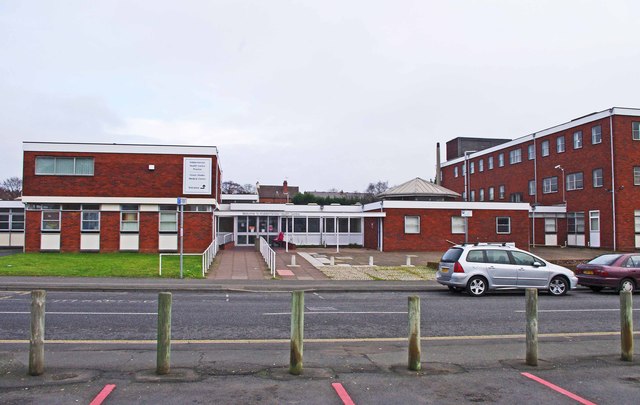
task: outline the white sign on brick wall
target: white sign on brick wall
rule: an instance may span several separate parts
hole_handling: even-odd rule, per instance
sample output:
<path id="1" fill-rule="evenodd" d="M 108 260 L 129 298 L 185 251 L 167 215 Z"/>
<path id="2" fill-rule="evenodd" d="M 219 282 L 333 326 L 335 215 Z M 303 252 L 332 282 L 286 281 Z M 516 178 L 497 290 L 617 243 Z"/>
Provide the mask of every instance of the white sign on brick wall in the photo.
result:
<path id="1" fill-rule="evenodd" d="M 183 194 L 212 194 L 211 188 L 212 170 L 212 158 L 184 158 L 183 175 Z"/>

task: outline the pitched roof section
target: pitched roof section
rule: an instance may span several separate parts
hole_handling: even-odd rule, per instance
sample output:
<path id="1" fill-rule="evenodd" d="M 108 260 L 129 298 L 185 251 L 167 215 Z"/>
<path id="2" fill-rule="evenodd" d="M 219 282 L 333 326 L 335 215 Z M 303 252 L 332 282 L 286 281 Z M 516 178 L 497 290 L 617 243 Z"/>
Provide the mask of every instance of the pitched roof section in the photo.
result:
<path id="1" fill-rule="evenodd" d="M 400 185 L 393 187 L 378 195 L 378 197 L 383 199 L 387 198 L 391 199 L 403 197 L 424 197 L 447 198 L 453 198 L 460 197 L 460 194 L 441 186 L 418 177 Z"/>

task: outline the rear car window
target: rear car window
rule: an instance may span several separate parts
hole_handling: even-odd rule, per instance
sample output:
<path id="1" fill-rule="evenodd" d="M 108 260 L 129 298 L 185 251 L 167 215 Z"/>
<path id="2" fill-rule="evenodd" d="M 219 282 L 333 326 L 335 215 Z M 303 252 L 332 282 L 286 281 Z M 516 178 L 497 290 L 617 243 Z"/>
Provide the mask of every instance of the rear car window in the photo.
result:
<path id="1" fill-rule="evenodd" d="M 467 262 L 476 262 L 481 263 L 485 262 L 484 255 L 484 250 L 473 250 L 468 252 L 466 259 Z"/>
<path id="2" fill-rule="evenodd" d="M 446 262 L 457 262 L 460 257 L 463 251 L 461 248 L 450 248 L 442 257 L 441 261 Z"/>
<path id="3" fill-rule="evenodd" d="M 507 251 L 501 250 L 487 250 L 486 253 L 487 258 L 487 262 L 491 263 L 502 264 L 510 264 L 510 259 L 508 255 Z"/>
<path id="4" fill-rule="evenodd" d="M 618 259 L 621 255 L 619 254 L 607 254 L 596 257 L 587 263 L 591 264 L 606 265 L 610 265 Z"/>

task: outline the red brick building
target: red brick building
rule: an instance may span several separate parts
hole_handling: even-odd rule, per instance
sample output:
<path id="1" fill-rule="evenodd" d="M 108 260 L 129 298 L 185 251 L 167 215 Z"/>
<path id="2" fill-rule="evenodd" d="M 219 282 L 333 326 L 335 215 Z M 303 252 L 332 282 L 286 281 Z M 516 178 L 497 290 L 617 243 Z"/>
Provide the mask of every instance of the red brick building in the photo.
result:
<path id="1" fill-rule="evenodd" d="M 22 201 L 26 206 L 25 231 L 25 252 L 56 251 L 66 252 L 89 251 L 111 252 L 122 251 L 148 252 L 177 251 L 179 223 L 178 197 L 186 198 L 184 209 L 184 252 L 202 253 L 212 242 L 215 234 L 213 212 L 219 201 L 221 178 L 217 148 L 209 146 L 181 146 L 24 142 L 23 185 Z"/>
<path id="2" fill-rule="evenodd" d="M 613 108 L 595 113 L 482 150 L 458 151 L 460 156 L 441 164 L 442 185 L 463 195 L 463 200 L 483 202 L 526 202 L 532 205 L 530 235 L 532 243 L 539 245 L 587 246 L 606 249 L 629 250 L 640 248 L 640 159 L 640 109 Z M 450 141 L 459 144 L 457 139 Z"/>

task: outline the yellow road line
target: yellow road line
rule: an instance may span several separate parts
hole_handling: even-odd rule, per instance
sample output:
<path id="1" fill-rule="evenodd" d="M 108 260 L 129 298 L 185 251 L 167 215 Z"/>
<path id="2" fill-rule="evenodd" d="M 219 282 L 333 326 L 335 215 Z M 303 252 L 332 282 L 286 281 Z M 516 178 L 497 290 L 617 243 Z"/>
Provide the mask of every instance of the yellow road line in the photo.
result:
<path id="1" fill-rule="evenodd" d="M 289 339 L 175 339 L 170 342 L 177 345 L 186 344 L 281 344 L 290 343 Z M 504 335 L 482 335 L 460 336 L 440 336 L 422 337 L 421 341 L 492 340 L 524 339 L 526 334 L 506 334 Z M 398 337 L 396 338 L 337 338 L 315 339 L 305 339 L 305 343 L 349 343 L 372 342 L 407 342 L 407 337 Z M 139 344 L 157 344 L 157 340 L 46 340 L 45 343 L 50 344 L 128 344 L 132 345 Z M 620 336 L 620 331 L 602 331 L 597 332 L 556 333 L 538 334 L 539 338 L 562 338 L 585 337 L 612 336 Z M 22 339 L 18 339 L 14 340 L 9 339 L 5 340 L 0 340 L 0 344 L 28 344 L 30 340 Z M 640 331 L 636 331 L 634 335 L 640 335 Z"/>

